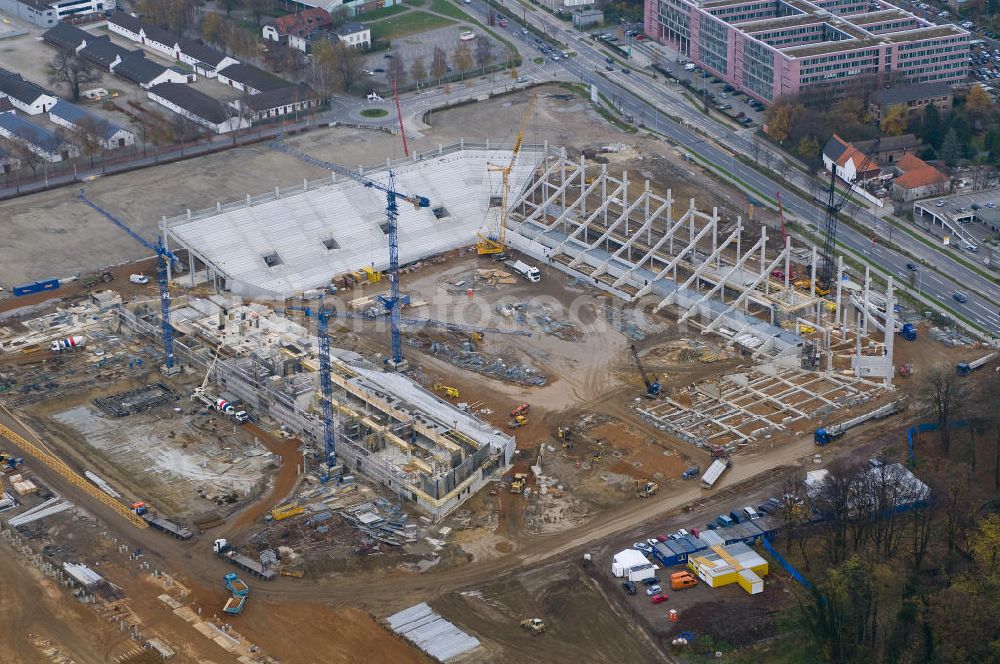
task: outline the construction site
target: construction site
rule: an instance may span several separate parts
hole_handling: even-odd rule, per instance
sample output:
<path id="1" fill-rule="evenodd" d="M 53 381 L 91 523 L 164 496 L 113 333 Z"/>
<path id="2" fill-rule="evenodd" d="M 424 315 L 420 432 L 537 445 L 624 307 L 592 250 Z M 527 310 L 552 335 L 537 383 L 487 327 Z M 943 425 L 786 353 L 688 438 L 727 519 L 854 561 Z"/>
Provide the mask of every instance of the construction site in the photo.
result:
<path id="1" fill-rule="evenodd" d="M 412 153 L 374 163 L 340 162 L 331 146 L 294 138 L 262 147 L 260 158 L 280 158 L 312 175 L 291 183 L 274 169 L 266 187 L 211 204 L 200 197 L 182 209 L 150 202 L 139 225 L 94 188 L 58 194 L 111 238 L 130 236 L 145 258 L 24 293 L 0 300 L 0 431 L 5 447 L 3 538 L 46 587 L 73 594 L 90 617 L 65 617 L 75 625 L 94 618 L 116 638 L 74 653 L 70 631 L 39 636 L 12 661 L 111 660 L 136 649 L 176 661 L 319 661 L 292 648 L 324 649 L 320 624 L 384 661 L 621 661 L 664 661 L 675 633 L 666 612 L 631 614 L 605 564 L 630 534 L 683 524 L 733 496 L 767 496 L 789 470 L 827 454 L 895 428 L 907 408 L 908 376 L 935 362 L 964 360 L 984 352 L 933 341 L 934 329 L 898 297 L 896 286 L 784 232 L 784 220 L 769 210 L 750 218 L 736 194 L 663 144 L 622 145 L 594 112 L 584 120 L 593 132 L 574 145 L 555 129 L 580 100 L 538 92 L 441 113 L 457 127 L 427 133 Z M 707 580 L 721 577 L 776 598 L 781 586 L 753 548 L 757 532 L 736 546 L 721 537 L 688 565 L 703 583 L 689 595 L 713 606 L 744 591 Z M 501 142 L 451 136 L 484 113 L 500 113 L 515 130 Z M 328 661 L 374 661 L 346 654 Z"/>

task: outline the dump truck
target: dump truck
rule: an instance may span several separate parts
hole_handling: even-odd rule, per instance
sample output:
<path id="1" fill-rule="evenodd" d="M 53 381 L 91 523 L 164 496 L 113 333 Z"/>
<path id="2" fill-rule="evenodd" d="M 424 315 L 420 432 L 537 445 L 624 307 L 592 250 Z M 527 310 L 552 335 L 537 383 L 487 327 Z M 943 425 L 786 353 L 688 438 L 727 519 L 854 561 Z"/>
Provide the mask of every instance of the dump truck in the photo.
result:
<path id="1" fill-rule="evenodd" d="M 249 586 L 239 578 L 236 573 L 230 572 L 225 575 L 224 582 L 226 587 L 234 597 L 239 597 L 246 596 L 249 591 Z"/>
<path id="2" fill-rule="evenodd" d="M 701 487 L 707 489 L 712 488 L 724 472 L 730 465 L 730 460 L 727 458 L 716 458 L 702 476 L 701 481 Z"/>
<path id="3" fill-rule="evenodd" d="M 236 548 L 230 546 L 227 540 L 223 538 L 214 541 L 213 550 L 219 557 L 226 559 L 236 566 L 264 580 L 272 580 L 277 576 L 276 572 L 266 567 L 260 562 L 238 552 Z"/>
<path id="4" fill-rule="evenodd" d="M 224 613 L 231 615 L 240 615 L 245 607 L 247 598 L 244 594 L 243 596 L 235 596 L 228 598 L 223 609 Z"/>
<path id="5" fill-rule="evenodd" d="M 962 376 L 966 376 L 985 365 L 994 359 L 998 357 L 998 352 L 993 352 L 978 359 L 971 362 L 962 362 L 957 364 L 956 369 L 957 375 Z"/>
<path id="6" fill-rule="evenodd" d="M 507 265 L 512 269 L 530 282 L 535 283 L 540 282 L 541 278 L 540 271 L 535 267 L 529 265 L 519 260 L 517 260 Z"/>
<path id="7" fill-rule="evenodd" d="M 887 417 L 899 411 L 901 407 L 900 401 L 896 401 L 885 405 L 870 412 L 830 426 L 816 429 L 814 433 L 814 441 L 816 445 L 823 446 L 842 436 L 850 429 L 868 421 Z"/>

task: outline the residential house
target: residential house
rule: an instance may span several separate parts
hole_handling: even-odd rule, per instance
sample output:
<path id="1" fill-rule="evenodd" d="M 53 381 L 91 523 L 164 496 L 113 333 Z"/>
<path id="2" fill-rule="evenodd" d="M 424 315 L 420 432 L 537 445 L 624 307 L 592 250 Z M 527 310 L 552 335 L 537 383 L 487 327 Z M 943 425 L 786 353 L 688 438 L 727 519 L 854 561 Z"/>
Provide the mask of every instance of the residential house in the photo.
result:
<path id="1" fill-rule="evenodd" d="M 837 176 L 846 182 L 851 183 L 867 180 L 878 175 L 880 168 L 874 163 L 870 163 L 862 174 L 858 172 L 865 160 L 865 154 L 834 133 L 823 150 L 823 162 L 826 170 L 835 170 Z"/>
<path id="2" fill-rule="evenodd" d="M 176 83 L 185 83 L 194 82 L 195 74 L 187 73 L 162 65 L 146 58 L 142 49 L 131 53 L 113 68 L 115 75 L 137 84 L 142 88 L 147 90 L 156 85 L 169 82 Z"/>
<path id="3" fill-rule="evenodd" d="M 0 135 L 13 141 L 24 145 L 32 152 L 51 162 L 57 162 L 67 159 L 74 158 L 80 154 L 77 147 L 67 142 L 55 134 L 15 114 L 3 113 L 0 117 Z"/>
<path id="4" fill-rule="evenodd" d="M 135 134 L 99 116 L 68 102 L 61 100 L 49 111 L 49 119 L 54 123 L 79 133 L 99 131 L 99 134 L 91 134 L 92 138 L 97 138 L 105 149 L 116 149 L 135 144 Z"/>
<path id="5" fill-rule="evenodd" d="M 175 58 L 191 66 L 195 72 L 208 78 L 215 78 L 220 70 L 233 64 L 239 64 L 238 60 L 227 55 L 219 50 L 206 45 L 200 41 L 183 38 L 178 40 L 175 49 Z"/>
<path id="6" fill-rule="evenodd" d="M 901 174 L 893 180 L 892 189 L 894 196 L 904 201 L 910 201 L 931 196 L 939 195 L 948 191 L 950 183 L 950 178 L 939 170 L 912 154 L 905 154 L 895 163 L 895 169 Z"/>
<path id="7" fill-rule="evenodd" d="M 321 104 L 321 98 L 311 87 L 304 83 L 248 96 L 246 100 L 235 100 L 229 104 L 245 117 L 251 117 L 254 122 L 268 118 L 273 118 L 296 113 L 304 112 Z M 244 112 L 244 103 L 246 107 L 248 112 Z"/>
<path id="8" fill-rule="evenodd" d="M 0 97 L 6 97 L 15 108 L 29 115 L 36 115 L 44 113 L 58 101 L 58 97 L 31 82 L 26 80 L 17 73 L 0 77 Z"/>
<path id="9" fill-rule="evenodd" d="M 215 133 L 221 134 L 249 127 L 249 120 L 237 116 L 227 107 L 217 100 L 189 86 L 175 83 L 162 83 L 150 89 L 147 94 L 151 100 L 192 121 L 208 128 Z"/>
<path id="10" fill-rule="evenodd" d="M 949 112 L 953 104 L 953 95 L 951 83 L 921 83 L 910 85 L 901 85 L 875 91 L 870 97 L 869 104 L 869 110 L 875 122 L 880 122 L 890 107 L 898 105 L 904 105 L 910 113 L 921 111 L 927 106 L 932 104 L 943 113 Z"/>
<path id="11" fill-rule="evenodd" d="M 87 40 L 95 37 L 84 30 L 67 23 L 58 23 L 42 34 L 43 41 L 60 49 L 66 51 L 77 51 L 81 48 L 86 45 Z"/>
<path id="12" fill-rule="evenodd" d="M 363 24 L 356 22 L 348 22 L 335 29 L 335 33 L 341 42 L 352 48 L 369 48 L 371 45 L 371 32 L 369 27 Z"/>
<path id="13" fill-rule="evenodd" d="M 314 40 L 314 36 L 327 31 L 332 27 L 333 19 L 329 11 L 321 7 L 312 7 L 294 14 L 278 17 L 263 27 L 262 32 L 264 39 L 282 43 L 307 53 L 310 43 Z"/>
<path id="14" fill-rule="evenodd" d="M 114 8 L 116 0 L 0 0 L 0 10 L 10 15 L 29 22 L 39 27 L 52 27 L 62 20 L 102 12 Z"/>
<path id="15" fill-rule="evenodd" d="M 252 95 L 289 86 L 290 82 L 254 66 L 243 63 L 238 63 L 230 65 L 219 71 L 217 79 L 221 82 L 242 91 L 247 91 Z"/>
<path id="16" fill-rule="evenodd" d="M 98 36 L 87 40 L 85 44 L 78 52 L 80 57 L 109 72 L 113 71 L 116 66 L 133 52 L 112 42 L 108 36 Z"/>

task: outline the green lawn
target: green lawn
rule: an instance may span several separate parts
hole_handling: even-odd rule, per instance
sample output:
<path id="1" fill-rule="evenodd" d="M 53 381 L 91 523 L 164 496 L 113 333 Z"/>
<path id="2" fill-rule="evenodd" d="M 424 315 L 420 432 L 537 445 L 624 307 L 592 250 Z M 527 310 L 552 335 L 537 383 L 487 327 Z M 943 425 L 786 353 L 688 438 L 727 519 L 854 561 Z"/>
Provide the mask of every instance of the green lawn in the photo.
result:
<path id="1" fill-rule="evenodd" d="M 382 8 L 360 14 L 356 18 L 357 20 L 365 23 L 384 18 L 397 15 L 410 10 L 410 7 L 400 4 Z"/>
<path id="2" fill-rule="evenodd" d="M 450 0 L 433 0 L 430 10 L 441 14 L 446 15 L 461 21 L 470 21 L 470 17 Z"/>
<path id="3" fill-rule="evenodd" d="M 372 40 L 392 40 L 413 34 L 420 33 L 452 25 L 453 21 L 417 10 L 413 10 L 401 16 L 387 19 L 371 24 Z"/>
<path id="4" fill-rule="evenodd" d="M 371 118 L 375 118 L 384 117 L 388 115 L 388 111 L 384 109 L 376 108 L 378 109 L 366 109 L 361 111 L 361 115 L 367 117 Z"/>

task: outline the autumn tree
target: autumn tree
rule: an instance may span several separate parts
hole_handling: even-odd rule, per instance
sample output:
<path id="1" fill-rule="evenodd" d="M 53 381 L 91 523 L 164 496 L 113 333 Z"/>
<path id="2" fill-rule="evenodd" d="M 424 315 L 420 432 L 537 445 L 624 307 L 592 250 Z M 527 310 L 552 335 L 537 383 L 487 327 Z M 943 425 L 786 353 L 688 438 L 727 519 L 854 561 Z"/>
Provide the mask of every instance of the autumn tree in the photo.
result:
<path id="1" fill-rule="evenodd" d="M 795 103 L 779 103 L 772 106 L 767 115 L 767 127 L 769 135 L 781 145 L 789 138 L 792 127 L 800 114 L 804 112 L 805 108 L 801 104 Z"/>
<path id="2" fill-rule="evenodd" d="M 328 40 L 320 40 L 313 46 L 311 76 L 314 85 L 324 96 L 328 96 L 334 92 L 349 92 L 363 76 L 362 57 L 358 51 L 338 42 L 334 43 Z"/>
<path id="3" fill-rule="evenodd" d="M 203 40 L 207 43 L 213 44 L 218 43 L 222 30 L 222 20 L 220 16 L 212 11 L 204 15 L 201 27 L 201 35 Z"/>
<path id="4" fill-rule="evenodd" d="M 333 49 L 335 68 L 340 91 L 348 92 L 363 78 L 363 57 L 359 50 L 347 46 L 339 41 Z"/>
<path id="5" fill-rule="evenodd" d="M 398 86 L 404 84 L 407 73 L 405 65 L 399 53 L 395 52 L 389 61 L 387 69 L 387 78 L 390 82 L 394 82 Z"/>
<path id="6" fill-rule="evenodd" d="M 435 46 L 433 52 L 433 56 L 431 68 L 431 74 L 437 79 L 439 84 L 448 71 L 448 66 L 445 50 L 439 46 Z"/>
<path id="7" fill-rule="evenodd" d="M 337 90 L 335 67 L 334 43 L 328 40 L 319 40 L 313 46 L 312 51 L 310 79 L 313 85 L 320 93 L 327 97 Z"/>
<path id="8" fill-rule="evenodd" d="M 902 104 L 897 104 L 888 108 L 880 123 L 883 134 L 887 136 L 899 136 L 906 132 L 908 125 L 908 110 L 906 106 Z"/>
<path id="9" fill-rule="evenodd" d="M 816 157 L 819 153 L 819 145 L 815 136 L 810 135 L 802 138 L 799 142 L 796 148 L 798 155 L 804 158 L 809 158 Z"/>
<path id="10" fill-rule="evenodd" d="M 965 109 L 970 118 L 977 127 L 981 126 L 983 122 L 993 115 L 994 109 L 994 105 L 993 101 L 987 92 L 979 84 L 971 86 L 965 100 Z"/>
<path id="11" fill-rule="evenodd" d="M 464 73 L 472 67 L 473 63 L 473 58 L 471 50 L 466 42 L 460 42 L 455 48 L 452 55 L 452 61 L 454 65 L 463 75 L 464 81 Z"/>
<path id="12" fill-rule="evenodd" d="M 414 60 L 410 68 L 410 75 L 420 87 L 427 78 L 427 72 L 425 68 L 423 57 L 418 56 Z"/>
<path id="13" fill-rule="evenodd" d="M 54 85 L 65 85 L 69 88 L 72 101 L 79 101 L 82 84 L 95 82 L 100 80 L 100 74 L 89 62 L 83 59 L 75 52 L 60 51 L 47 65 L 48 81 Z"/>
<path id="14" fill-rule="evenodd" d="M 485 74 L 485 68 L 493 60 L 493 46 L 491 41 L 484 37 L 476 40 L 476 45 L 474 53 L 476 64 L 482 69 L 482 73 Z"/>

